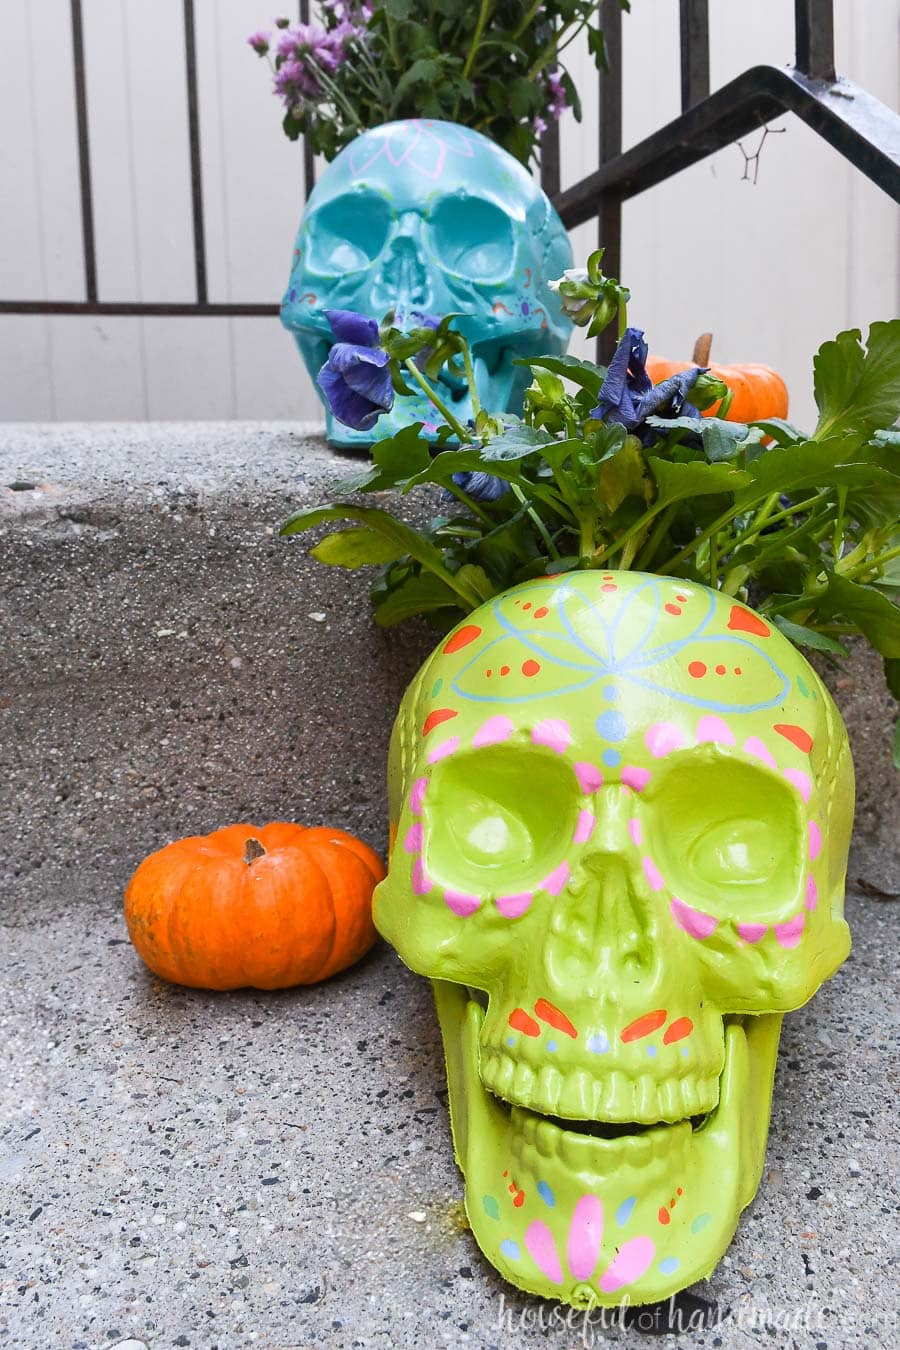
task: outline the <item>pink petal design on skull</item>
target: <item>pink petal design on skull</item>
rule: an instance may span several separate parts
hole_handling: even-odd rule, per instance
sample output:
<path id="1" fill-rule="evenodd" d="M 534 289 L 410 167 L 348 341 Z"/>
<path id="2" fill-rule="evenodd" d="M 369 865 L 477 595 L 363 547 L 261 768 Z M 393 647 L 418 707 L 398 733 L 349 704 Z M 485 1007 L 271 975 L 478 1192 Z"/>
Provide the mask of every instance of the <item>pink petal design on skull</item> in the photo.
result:
<path id="1" fill-rule="evenodd" d="M 798 946 L 805 922 L 805 915 L 802 911 L 786 923 L 774 926 L 777 940 L 784 949 L 792 948 Z"/>
<path id="2" fill-rule="evenodd" d="M 768 926 L 765 924 L 743 923 L 737 923 L 737 930 L 741 938 L 750 943 L 756 943 L 765 935 Z"/>
<path id="3" fill-rule="evenodd" d="M 603 1208 L 599 1198 L 591 1194 L 585 1194 L 576 1202 L 569 1229 L 567 1241 L 567 1261 L 572 1274 L 579 1281 L 587 1280 L 593 1272 L 599 1258 L 603 1227 Z"/>
<path id="4" fill-rule="evenodd" d="M 532 740 L 534 744 L 546 745 L 557 753 L 564 753 L 571 741 L 571 733 L 568 723 L 561 719 L 545 719 L 537 723 L 532 731 Z"/>
<path id="5" fill-rule="evenodd" d="M 599 1289 L 605 1293 L 612 1293 L 627 1284 L 632 1283 L 643 1275 L 652 1262 L 655 1252 L 655 1244 L 648 1236 L 639 1236 L 625 1242 L 599 1281 Z"/>
<path id="6" fill-rule="evenodd" d="M 570 871 L 569 863 L 564 861 L 541 882 L 538 889 L 546 890 L 551 895 L 558 896 L 564 888 L 569 879 Z"/>
<path id="7" fill-rule="evenodd" d="M 809 848 L 809 856 L 811 861 L 815 861 L 821 852 L 822 846 L 822 836 L 820 827 L 816 821 L 810 820 L 808 826 Z"/>
<path id="8" fill-rule="evenodd" d="M 409 854 L 416 854 L 422 851 L 423 839 L 423 827 L 421 823 L 415 823 L 409 829 L 406 834 L 404 841 L 404 850 Z"/>
<path id="9" fill-rule="evenodd" d="M 501 715 L 491 717 L 485 721 L 475 734 L 473 738 L 473 746 L 479 748 L 502 742 L 509 738 L 514 729 L 512 721 L 508 717 Z"/>
<path id="10" fill-rule="evenodd" d="M 587 762 L 579 762 L 574 765 L 575 773 L 581 790 L 586 794 L 590 794 L 596 791 L 602 786 L 603 780 L 602 774 L 596 766 Z"/>
<path id="11" fill-rule="evenodd" d="M 650 780 L 652 772 L 648 769 L 631 765 L 625 765 L 621 772 L 621 780 L 622 784 L 638 792 L 642 791 Z"/>
<path id="12" fill-rule="evenodd" d="M 686 738 L 682 730 L 672 722 L 658 722 L 650 726 L 645 735 L 645 742 L 648 749 L 655 758 L 661 758 L 673 751 L 683 747 L 686 743 Z"/>
<path id="13" fill-rule="evenodd" d="M 665 883 L 661 873 L 652 859 L 648 856 L 642 857 L 642 865 L 645 876 L 652 890 L 657 891 L 663 889 Z"/>
<path id="14" fill-rule="evenodd" d="M 633 842 L 637 847 L 641 846 L 643 837 L 641 823 L 636 817 L 631 817 L 628 822 L 628 829 Z"/>
<path id="15" fill-rule="evenodd" d="M 590 839 L 596 823 L 594 814 L 590 810 L 582 809 L 579 814 L 578 821 L 574 835 L 574 843 L 586 843 Z"/>
<path id="16" fill-rule="evenodd" d="M 734 745 L 736 740 L 733 730 L 722 718 L 714 715 L 705 715 L 700 720 L 697 727 L 696 739 L 698 743 L 704 743 L 711 742 L 728 745 Z"/>
<path id="17" fill-rule="evenodd" d="M 417 814 L 421 812 L 427 787 L 429 781 L 427 777 L 422 777 L 415 781 L 410 793 L 410 808 L 413 813 Z"/>
<path id="18" fill-rule="evenodd" d="M 745 740 L 743 747 L 744 751 L 748 754 L 759 760 L 773 770 L 777 770 L 777 765 L 774 758 L 768 748 L 760 738 L 755 736 L 751 736 Z"/>
<path id="19" fill-rule="evenodd" d="M 700 940 L 705 939 L 713 933 L 718 925 L 718 920 L 714 917 L 692 908 L 678 898 L 673 896 L 670 907 L 674 919 L 683 930 L 691 936 Z"/>
<path id="20" fill-rule="evenodd" d="M 800 770 L 792 768 L 788 768 L 784 770 L 784 777 L 796 787 L 805 803 L 810 800 L 812 786 L 810 776 Z"/>
<path id="21" fill-rule="evenodd" d="M 533 891 L 514 895 L 503 896 L 496 899 L 497 910 L 505 917 L 517 918 L 527 911 L 533 900 Z"/>
<path id="22" fill-rule="evenodd" d="M 421 858 L 417 858 L 414 864 L 412 874 L 412 887 L 415 894 L 420 895 L 426 895 L 431 891 L 433 884 L 426 872 Z"/>
<path id="23" fill-rule="evenodd" d="M 440 743 L 432 748 L 427 757 L 429 763 L 434 763 L 452 754 L 459 748 L 460 740 L 459 736 L 454 736 Z"/>
<path id="24" fill-rule="evenodd" d="M 807 880 L 805 895 L 805 908 L 809 911 L 814 911 L 818 903 L 818 889 L 816 881 L 814 877 L 810 875 Z"/>
<path id="25" fill-rule="evenodd" d="M 480 897 L 449 889 L 444 892 L 444 901 L 454 914 L 460 917 L 468 917 L 479 908 L 481 902 Z"/>
<path id="26" fill-rule="evenodd" d="M 525 1246 L 542 1273 L 555 1284 L 561 1284 L 564 1278 L 552 1233 L 546 1224 L 540 1220 L 535 1220 L 529 1225 L 525 1235 Z"/>

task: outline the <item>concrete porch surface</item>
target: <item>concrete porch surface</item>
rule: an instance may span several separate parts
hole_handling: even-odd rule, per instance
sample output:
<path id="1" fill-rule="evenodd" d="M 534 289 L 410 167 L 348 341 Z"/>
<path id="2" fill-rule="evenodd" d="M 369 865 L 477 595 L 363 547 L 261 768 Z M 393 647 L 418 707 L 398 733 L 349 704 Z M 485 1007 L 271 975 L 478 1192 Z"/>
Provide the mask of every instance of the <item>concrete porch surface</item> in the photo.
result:
<path id="1" fill-rule="evenodd" d="M 553 1322 L 553 1309 L 501 1282 L 462 1225 L 461 1180 L 451 1157 L 442 1056 L 428 988 L 381 943 L 360 965 L 324 986 L 272 994 L 209 995 L 164 985 L 148 974 L 126 940 L 121 893 L 138 860 L 170 839 L 240 819 L 340 824 L 384 849 L 384 765 L 390 724 L 403 688 L 434 640 L 423 626 L 381 633 L 370 620 L 364 572 L 351 576 L 308 560 L 304 542 L 278 540 L 277 525 L 294 505 L 321 501 L 328 483 L 351 469 L 306 428 L 280 424 L 0 427 L 0 1049 L 0 1343 L 21 1350 L 198 1347 L 512 1346 L 646 1343 L 636 1329 Z M 693 1292 L 722 1309 L 721 1323 L 663 1343 L 705 1346 L 889 1347 L 898 1344 L 897 907 L 878 894 L 898 890 L 896 788 L 887 750 L 888 700 L 873 662 L 856 654 L 850 669 L 830 678 L 849 721 L 861 791 L 847 911 L 856 944 L 850 961 L 807 1007 L 785 1019 L 764 1182 L 720 1268 Z"/>

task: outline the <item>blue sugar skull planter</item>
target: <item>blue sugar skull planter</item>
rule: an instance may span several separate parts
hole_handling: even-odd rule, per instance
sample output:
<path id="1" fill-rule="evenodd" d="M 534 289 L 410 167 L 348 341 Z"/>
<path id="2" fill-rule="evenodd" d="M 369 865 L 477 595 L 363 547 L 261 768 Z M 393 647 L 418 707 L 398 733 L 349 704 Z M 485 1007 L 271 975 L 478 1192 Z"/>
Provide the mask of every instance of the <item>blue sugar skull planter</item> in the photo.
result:
<path id="1" fill-rule="evenodd" d="M 571 246 L 561 220 L 543 190 L 522 165 L 484 135 L 452 123 L 416 119 L 391 123 L 363 133 L 331 162 L 310 197 L 297 237 L 291 276 L 280 310 L 314 382 L 335 340 L 324 314 L 325 309 L 353 310 L 380 321 L 393 309 L 398 327 L 416 310 L 439 316 L 453 312 L 472 349 L 475 378 L 482 403 L 493 412 L 519 412 L 531 372 L 513 363 L 517 357 L 564 352 L 572 327 L 547 283 L 573 264 Z M 362 447 L 389 436 L 413 422 L 422 420 L 427 434 L 440 419 L 425 396 L 398 396 L 391 412 L 382 416 L 371 431 L 358 432 L 336 421 L 326 404 L 327 437 L 340 447 Z M 467 384 L 449 379 L 439 390 L 463 424 L 472 414 Z"/>

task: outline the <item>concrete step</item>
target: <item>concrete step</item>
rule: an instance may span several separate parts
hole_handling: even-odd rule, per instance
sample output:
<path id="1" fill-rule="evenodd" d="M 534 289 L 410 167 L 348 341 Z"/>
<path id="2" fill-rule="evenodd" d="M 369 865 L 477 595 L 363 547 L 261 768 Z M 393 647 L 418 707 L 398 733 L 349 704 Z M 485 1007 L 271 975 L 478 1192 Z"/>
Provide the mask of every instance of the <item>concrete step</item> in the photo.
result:
<path id="1" fill-rule="evenodd" d="M 14 885 L 19 913 L 121 890 L 137 859 L 171 838 L 241 819 L 291 818 L 339 824 L 385 846 L 384 766 L 390 726 L 405 685 L 435 639 L 424 623 L 382 632 L 370 619 L 366 573 L 348 574 L 309 559 L 306 539 L 281 540 L 276 529 L 291 508 L 324 500 L 328 485 L 355 468 L 304 426 L 227 423 L 0 428 L 0 694 L 6 791 L 0 797 L 0 825 L 8 846 L 1 876 Z M 885 891 L 898 890 L 897 777 L 890 763 L 888 730 L 893 709 L 874 655 L 860 648 L 846 669 L 825 672 L 848 721 L 857 765 L 859 802 L 850 880 Z"/>
<path id="2" fill-rule="evenodd" d="M 59 1346 L 246 1347 L 457 1346 L 547 1347 L 553 1309 L 506 1286 L 479 1254 L 464 1223 L 448 1125 L 443 1060 L 426 982 L 411 975 L 382 943 L 357 967 L 318 988 L 215 995 L 164 985 L 148 974 L 128 942 L 121 916 L 121 890 L 140 857 L 172 838 L 239 819 L 333 821 L 385 846 L 384 768 L 389 728 L 404 687 L 434 639 L 422 625 L 383 633 L 370 620 L 363 577 L 321 567 L 274 532 L 290 507 L 320 500 L 328 483 L 349 467 L 303 427 L 227 426 L 7 427 L 0 431 L 0 1037 L 0 1201 L 6 1225 L 0 1259 L 0 1339 L 20 1350 Z M 847 906 L 855 936 L 852 958 L 807 1007 L 786 1018 L 764 1184 L 723 1263 L 694 1293 L 730 1313 L 704 1336 L 732 1350 L 771 1341 L 869 1348 L 897 1343 L 887 1181 L 894 1163 L 894 1107 L 891 1094 L 897 908 L 855 893 Z M 884 852 L 894 780 L 887 769 L 885 701 L 871 660 L 858 656 L 836 683 L 855 740 L 862 791 L 852 874 L 874 884 L 894 878 Z M 598 1315 L 571 1322 L 558 1343 L 601 1344 Z"/>

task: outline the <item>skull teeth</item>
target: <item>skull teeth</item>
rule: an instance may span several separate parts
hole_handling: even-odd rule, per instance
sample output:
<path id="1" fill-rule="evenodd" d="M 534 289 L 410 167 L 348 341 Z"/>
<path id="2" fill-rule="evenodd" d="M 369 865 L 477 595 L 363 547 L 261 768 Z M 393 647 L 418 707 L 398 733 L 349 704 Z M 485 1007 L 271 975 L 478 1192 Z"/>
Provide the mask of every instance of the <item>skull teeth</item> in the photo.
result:
<path id="1" fill-rule="evenodd" d="M 658 1122 L 676 1122 L 707 1113 L 716 1107 L 719 1093 L 718 1075 L 706 1077 L 688 1076 L 659 1079 L 647 1074 L 634 1078 L 615 1068 L 600 1078 L 581 1068 L 564 1073 L 551 1064 L 537 1068 L 496 1048 L 484 1047 L 481 1058 L 482 1082 L 495 1096 L 543 1115 L 602 1122 L 652 1124 Z"/>

